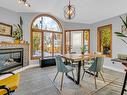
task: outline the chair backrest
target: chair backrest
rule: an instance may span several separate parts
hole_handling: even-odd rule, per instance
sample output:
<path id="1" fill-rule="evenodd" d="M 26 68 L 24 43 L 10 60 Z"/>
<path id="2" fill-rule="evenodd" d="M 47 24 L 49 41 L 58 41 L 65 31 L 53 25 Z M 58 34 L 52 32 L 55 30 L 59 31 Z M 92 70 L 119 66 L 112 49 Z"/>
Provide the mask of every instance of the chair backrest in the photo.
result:
<path id="1" fill-rule="evenodd" d="M 104 58 L 102 57 L 96 57 L 95 60 L 90 67 L 89 70 L 95 72 L 100 72 L 103 68 Z"/>
<path id="2" fill-rule="evenodd" d="M 66 68 L 63 62 L 62 63 L 62 59 L 60 55 L 56 55 L 58 56 L 55 56 L 56 65 L 58 72 L 64 72 L 65 68 Z"/>

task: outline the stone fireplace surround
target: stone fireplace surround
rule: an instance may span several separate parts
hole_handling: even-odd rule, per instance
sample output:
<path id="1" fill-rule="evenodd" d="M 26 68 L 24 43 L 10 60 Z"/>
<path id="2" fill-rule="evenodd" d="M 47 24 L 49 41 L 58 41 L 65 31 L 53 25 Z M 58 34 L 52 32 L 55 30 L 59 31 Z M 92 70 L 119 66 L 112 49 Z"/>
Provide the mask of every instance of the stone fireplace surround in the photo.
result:
<path id="1" fill-rule="evenodd" d="M 15 68 L 19 67 L 19 66 L 23 67 L 23 48 L 8 48 L 4 49 L 0 49 L 0 72 Z"/>
<path id="2" fill-rule="evenodd" d="M 4 57 L 6 60 L 7 61 L 5 65 L 7 64 L 11 64 L 11 62 L 14 63 L 18 62 L 19 60 L 15 62 L 16 61 L 12 58 L 10 58 L 9 59 L 8 54 L 5 53 L 15 53 L 15 57 L 18 56 L 16 57 L 20 56 L 21 58 L 22 59 L 19 58 L 17 59 L 20 59 L 21 62 L 18 63 L 20 64 L 16 64 L 13 66 L 12 64 L 12 68 L 15 68 L 19 66 L 21 67 L 25 67 L 25 66 L 29 65 L 29 44 L 12 44 L 8 43 L 10 44 L 0 44 L 0 56 L 2 52 L 3 54 L 2 55 L 6 54 L 6 57 Z M 5 70 L 2 66 L 3 70 L 0 70 L 1 71 L 5 71 L 11 69 L 11 67 L 7 67 L 7 70 L 5 67 Z M 21 52 L 21 56 L 20 54 Z"/>

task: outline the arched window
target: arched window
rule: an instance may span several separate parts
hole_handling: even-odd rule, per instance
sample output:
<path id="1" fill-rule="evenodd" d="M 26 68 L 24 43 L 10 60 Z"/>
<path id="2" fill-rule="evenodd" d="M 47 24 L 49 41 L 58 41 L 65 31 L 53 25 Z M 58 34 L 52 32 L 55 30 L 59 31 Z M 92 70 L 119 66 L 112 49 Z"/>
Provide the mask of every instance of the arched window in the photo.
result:
<path id="1" fill-rule="evenodd" d="M 44 14 L 37 16 L 33 21 L 31 27 L 31 55 L 32 59 L 35 58 L 45 57 L 49 57 L 63 53 L 62 52 L 62 38 L 63 30 L 61 25 L 59 21 L 54 17 L 50 15 Z"/>

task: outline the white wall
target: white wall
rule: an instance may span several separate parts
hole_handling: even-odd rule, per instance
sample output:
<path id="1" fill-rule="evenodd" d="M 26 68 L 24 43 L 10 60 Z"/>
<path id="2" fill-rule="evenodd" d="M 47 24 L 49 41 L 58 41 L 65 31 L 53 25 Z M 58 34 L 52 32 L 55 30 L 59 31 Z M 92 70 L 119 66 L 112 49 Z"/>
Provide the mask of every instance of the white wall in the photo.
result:
<path id="1" fill-rule="evenodd" d="M 62 24 L 65 30 L 76 29 L 90 29 L 91 25 L 89 24 L 77 23 L 64 22 L 62 22 Z"/>
<path id="2" fill-rule="evenodd" d="M 30 35 L 30 31 L 31 23 L 34 18 L 40 14 L 43 14 L 41 13 L 19 13 L 22 17 L 24 22 L 23 26 L 24 34 L 24 39 L 30 42 L 30 37 L 29 39 Z M 57 18 L 60 22 L 62 25 L 64 29 L 64 30 L 73 29 L 89 29 L 90 27 L 90 25 L 89 24 L 75 23 L 70 23 L 61 21 L 59 18 Z"/>
<path id="3" fill-rule="evenodd" d="M 127 54 L 127 45 L 120 40 L 114 33 L 115 32 L 121 32 L 121 29 L 122 21 L 121 21 L 119 16 L 117 17 L 115 17 L 102 21 L 92 24 L 91 33 L 91 49 L 94 51 L 98 50 L 97 49 L 97 27 L 106 25 L 111 24 L 112 24 L 112 58 L 116 58 L 118 53 Z M 113 63 L 112 65 L 111 58 L 106 58 L 104 64 L 105 67 L 115 70 L 122 71 L 124 70 L 122 65 L 118 63 L 114 64 Z"/>
<path id="4" fill-rule="evenodd" d="M 30 41 L 30 30 L 32 21 L 34 18 L 35 17 L 39 14 L 31 13 L 19 13 L 20 17 L 21 15 L 23 19 L 23 25 L 24 37 L 23 35 L 24 40 L 28 41 L 29 43 Z"/>
<path id="5" fill-rule="evenodd" d="M 87 24 L 75 23 L 62 22 L 60 19 L 60 21 L 64 29 L 86 29 L 84 28 L 89 29 L 89 27 L 91 31 L 90 33 L 91 49 L 91 50 L 96 51 L 97 47 L 97 27 L 105 25 L 112 24 L 112 55 L 114 59 L 116 57 L 118 53 L 125 53 L 126 55 L 127 51 L 127 50 L 126 46 L 127 47 L 119 38 L 115 36 L 114 32 L 118 32 L 121 31 L 121 27 L 122 23 L 119 17 L 115 17 L 113 18 L 112 18 L 102 21 L 95 23 L 91 25 Z M 23 21 L 24 23 L 23 22 L 24 38 L 23 36 L 24 40 L 31 42 L 30 41 L 30 28 L 32 20 L 38 15 L 42 13 L 18 13 L 2 8 L 0 8 L 0 22 L 1 22 L 13 25 L 13 24 L 17 24 L 19 21 L 19 16 L 22 16 L 23 17 Z M 121 64 L 111 64 L 113 63 L 109 60 L 111 60 L 110 58 L 106 58 L 104 66 L 112 69 L 120 71 L 118 70 L 121 70 L 122 72 L 123 68 Z M 0 41 L 9 41 L 14 40 L 10 37 L 8 37 L 0 36 Z"/>
<path id="6" fill-rule="evenodd" d="M 18 19 L 19 15 L 15 12 L 5 9 L 0 7 L 0 22 L 12 25 L 14 24 L 18 24 L 19 20 Z M 0 41 L 13 41 L 12 37 L 10 37 L 0 36 Z"/>

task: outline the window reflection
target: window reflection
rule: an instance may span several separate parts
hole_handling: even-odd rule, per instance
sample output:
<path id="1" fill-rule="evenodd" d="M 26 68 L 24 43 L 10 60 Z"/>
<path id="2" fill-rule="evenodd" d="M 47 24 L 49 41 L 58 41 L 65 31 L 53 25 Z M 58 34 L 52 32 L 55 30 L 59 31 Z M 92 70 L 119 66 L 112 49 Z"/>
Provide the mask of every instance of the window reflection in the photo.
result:
<path id="1" fill-rule="evenodd" d="M 41 46 L 42 44 L 41 43 L 42 37 L 40 32 L 33 32 L 33 57 L 37 57 L 41 56 Z"/>
<path id="2" fill-rule="evenodd" d="M 113 56 L 112 55 L 112 35 L 111 37 L 112 33 L 112 29 L 111 31 L 112 27 L 112 25 L 105 25 L 107 26 L 98 27 L 98 51 L 101 52 L 109 57 Z"/>
<path id="3" fill-rule="evenodd" d="M 37 18 L 34 22 L 32 28 L 43 29 L 44 30 L 48 30 L 60 32 L 61 30 L 59 27 L 58 23 L 51 18 L 46 16 L 44 16 Z"/>
<path id="4" fill-rule="evenodd" d="M 32 41 L 31 50 L 32 55 L 31 56 L 36 59 L 36 58 L 39 59 L 37 58 L 51 57 L 55 55 L 61 54 L 62 52 L 62 31 L 60 23 L 55 19 L 54 18 L 54 17 L 48 15 L 46 16 L 43 15 L 35 19 L 32 25 L 32 36 L 31 34 L 32 38 L 31 37 Z"/>

